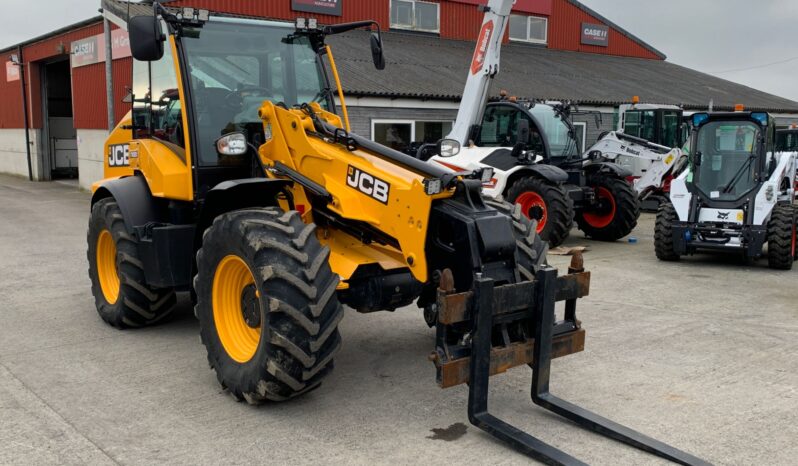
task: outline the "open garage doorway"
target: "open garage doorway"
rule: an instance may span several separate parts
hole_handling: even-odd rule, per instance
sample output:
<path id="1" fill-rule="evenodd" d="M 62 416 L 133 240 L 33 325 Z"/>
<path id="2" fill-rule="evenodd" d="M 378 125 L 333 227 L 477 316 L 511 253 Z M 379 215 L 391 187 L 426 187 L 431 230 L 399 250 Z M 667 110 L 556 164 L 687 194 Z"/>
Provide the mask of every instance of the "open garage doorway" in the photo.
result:
<path id="1" fill-rule="evenodd" d="M 43 174 L 46 179 L 78 179 L 78 155 L 76 131 L 74 127 L 72 99 L 71 71 L 69 58 L 41 65 L 42 79 L 43 130 L 42 137 Z"/>

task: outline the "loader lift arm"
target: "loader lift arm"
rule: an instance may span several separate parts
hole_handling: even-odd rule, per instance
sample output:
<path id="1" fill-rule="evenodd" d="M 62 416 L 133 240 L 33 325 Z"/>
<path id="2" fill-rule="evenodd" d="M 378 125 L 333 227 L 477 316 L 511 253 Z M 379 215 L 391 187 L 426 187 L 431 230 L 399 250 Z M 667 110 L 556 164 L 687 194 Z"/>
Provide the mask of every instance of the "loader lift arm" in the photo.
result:
<path id="1" fill-rule="evenodd" d="M 456 119 L 451 132 L 446 138 L 458 141 L 461 146 L 466 146 L 473 137 L 473 129 L 481 123 L 492 78 L 499 72 L 501 43 L 506 31 L 509 21 L 510 14 L 514 0 L 490 0 L 487 6 L 479 6 L 485 13 L 460 105 Z"/>

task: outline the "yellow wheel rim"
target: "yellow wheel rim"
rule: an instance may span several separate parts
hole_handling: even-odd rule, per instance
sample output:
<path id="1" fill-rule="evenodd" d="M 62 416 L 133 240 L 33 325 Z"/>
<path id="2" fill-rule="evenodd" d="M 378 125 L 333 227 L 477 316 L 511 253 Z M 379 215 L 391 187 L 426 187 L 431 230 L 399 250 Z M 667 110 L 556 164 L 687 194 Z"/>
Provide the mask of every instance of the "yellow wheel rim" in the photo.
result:
<path id="1" fill-rule="evenodd" d="M 228 255 L 221 260 L 217 266 L 214 277 L 212 291 L 212 298 L 213 314 L 216 331 L 225 350 L 232 359 L 240 363 L 244 363 L 250 360 L 256 353 L 261 334 L 261 326 L 259 322 L 255 329 L 246 322 L 242 303 L 245 290 L 255 284 L 254 276 L 245 262 L 239 257 L 232 255 Z"/>
<path id="2" fill-rule="evenodd" d="M 116 257 L 116 246 L 111 234 L 106 228 L 100 234 L 97 240 L 96 249 L 96 254 L 97 272 L 102 292 L 106 301 L 110 304 L 115 304 L 119 296 L 120 286 L 120 281 L 117 268 Z"/>

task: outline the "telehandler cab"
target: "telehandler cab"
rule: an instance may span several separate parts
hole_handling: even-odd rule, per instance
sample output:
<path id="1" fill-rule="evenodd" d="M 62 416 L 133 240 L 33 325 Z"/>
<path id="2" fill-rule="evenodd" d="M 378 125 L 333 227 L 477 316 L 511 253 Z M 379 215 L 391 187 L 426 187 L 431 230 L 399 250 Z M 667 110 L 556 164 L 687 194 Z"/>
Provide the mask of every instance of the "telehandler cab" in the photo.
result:
<path id="1" fill-rule="evenodd" d="M 175 291 L 191 291 L 210 365 L 221 383 L 236 399 L 254 403 L 289 399 L 315 389 L 333 368 L 333 358 L 341 343 L 338 327 L 345 304 L 361 312 L 392 310 L 415 302 L 436 312 L 427 318 L 437 327 L 433 359 L 441 387 L 469 383 L 469 421 L 528 455 L 550 464 L 582 464 L 578 460 L 495 418 L 487 412 L 488 377 L 522 364 L 533 367 L 532 401 L 589 429 L 682 464 L 704 464 L 701 460 L 571 404 L 548 393 L 551 359 L 583 350 L 585 333 L 576 317 L 576 300 L 589 292 L 589 275 L 577 259 L 564 277 L 546 263 L 546 249 L 527 218 L 507 204 L 482 200 L 483 171 L 456 174 L 377 144 L 348 131 L 344 98 L 326 35 L 364 27 L 374 29 L 370 39 L 376 68 L 385 67 L 378 24 L 369 21 L 320 27 L 315 20 L 298 20 L 295 28 L 279 22 L 223 17 L 187 8 L 176 14 L 155 2 L 153 17 L 135 17 L 128 22 L 132 49 L 134 109 L 107 140 L 106 179 L 94 185 L 88 235 L 89 273 L 98 311 L 105 321 L 119 328 L 143 326 L 164 318 L 175 305 Z M 555 302 L 565 301 L 564 318 L 555 320 Z M 333 92 L 338 92 L 343 117 L 336 116 Z M 491 1 L 491 8 L 502 2 L 506 19 L 512 1 Z"/>

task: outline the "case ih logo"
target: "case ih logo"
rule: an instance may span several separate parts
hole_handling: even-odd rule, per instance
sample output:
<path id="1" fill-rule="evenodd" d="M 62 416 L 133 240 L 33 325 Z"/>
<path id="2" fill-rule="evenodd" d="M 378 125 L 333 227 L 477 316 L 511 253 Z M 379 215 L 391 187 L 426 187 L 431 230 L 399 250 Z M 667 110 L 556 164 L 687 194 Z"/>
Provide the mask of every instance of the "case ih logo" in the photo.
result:
<path id="1" fill-rule="evenodd" d="M 472 74 L 477 74 L 482 68 L 485 61 L 485 57 L 494 28 L 493 20 L 492 20 L 485 23 L 482 27 L 477 43 L 472 62 L 471 69 Z"/>
<path id="2" fill-rule="evenodd" d="M 340 16 L 342 15 L 342 4 L 343 0 L 292 0 L 291 5 L 292 10 L 305 12 L 318 13 L 327 15 Z"/>
<path id="3" fill-rule="evenodd" d="M 592 45 L 607 47 L 609 44 L 609 27 L 599 24 L 582 23 L 581 44 Z"/>

